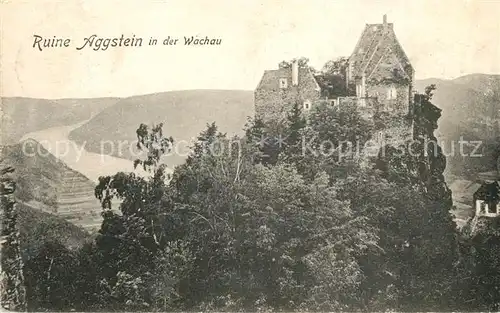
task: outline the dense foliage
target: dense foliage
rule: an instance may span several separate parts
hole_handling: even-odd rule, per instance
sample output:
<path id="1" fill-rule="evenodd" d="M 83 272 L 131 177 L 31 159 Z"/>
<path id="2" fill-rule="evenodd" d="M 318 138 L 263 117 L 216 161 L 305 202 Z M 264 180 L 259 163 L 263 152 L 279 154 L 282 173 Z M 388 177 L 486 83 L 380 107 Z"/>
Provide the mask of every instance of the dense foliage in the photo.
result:
<path id="1" fill-rule="evenodd" d="M 466 253 L 460 253 L 448 201 L 439 202 L 428 194 L 424 184 L 404 169 L 417 167 L 414 159 L 388 160 L 383 168 L 376 159 L 363 157 L 363 152 L 348 148 L 347 142 L 367 142 L 374 125 L 362 118 L 355 106 L 335 107 L 320 105 L 314 107 L 306 121 L 297 107 L 282 125 L 267 125 L 261 120 L 250 120 L 244 138 L 230 138 L 219 132 L 214 123 L 201 133 L 186 162 L 175 170 L 170 178 L 161 157 L 173 149 L 174 141 L 163 134 L 161 125 L 150 127 L 141 124 L 137 132 L 140 149 L 146 150 L 148 158 L 134 163 L 149 171 L 150 177 L 140 177 L 130 172 L 101 178 L 95 192 L 102 204 L 104 220 L 95 240 L 76 250 L 70 250 L 55 241 L 46 241 L 26 263 L 28 301 L 31 310 L 150 310 L 155 311 L 188 310 L 207 311 L 277 310 L 366 311 L 383 310 L 414 311 L 467 309 L 480 306 L 486 310 L 498 308 L 498 296 L 492 295 L 479 298 L 481 281 L 487 277 L 483 267 L 478 267 Z M 493 250 L 481 249 L 480 262 L 487 262 L 490 270 L 497 270 L 493 261 Z M 499 275 L 487 279 L 488 286 L 495 286 Z M 304 139 L 308 144 L 307 152 L 303 150 Z M 471 305 L 470 294 L 476 298 Z"/>
<path id="2" fill-rule="evenodd" d="M 23 262 L 21 257 L 18 220 L 18 212 L 15 200 L 13 196 L 16 188 L 15 182 L 10 174 L 15 170 L 14 168 L 3 164 L 4 159 L 0 156 L 0 188 L 1 228 L 1 259 L 0 274 L 1 298 L 0 300 L 3 310 L 17 310 L 22 311 L 26 310 L 26 291 L 23 270 Z"/>

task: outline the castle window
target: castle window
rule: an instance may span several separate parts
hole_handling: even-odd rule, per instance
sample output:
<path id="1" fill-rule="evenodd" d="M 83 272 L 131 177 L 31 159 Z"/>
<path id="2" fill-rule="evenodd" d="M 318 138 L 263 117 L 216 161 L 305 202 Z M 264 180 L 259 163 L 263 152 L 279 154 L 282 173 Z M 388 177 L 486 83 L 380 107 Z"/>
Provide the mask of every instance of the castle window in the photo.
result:
<path id="1" fill-rule="evenodd" d="M 499 215 L 500 211 L 500 203 L 495 205 L 494 203 L 489 203 L 484 200 L 476 200 L 476 214 L 478 215 L 482 215 L 490 217 L 495 217 Z"/>
<path id="2" fill-rule="evenodd" d="M 392 100 L 392 99 L 396 99 L 397 95 L 397 89 L 393 86 L 392 86 L 388 88 L 387 93 L 387 99 Z"/>
<path id="3" fill-rule="evenodd" d="M 476 200 L 476 213 L 479 214 L 485 214 L 488 208 L 488 204 L 483 200 Z"/>
<path id="4" fill-rule="evenodd" d="M 303 106 L 304 110 L 310 110 L 311 106 L 311 102 L 310 100 L 306 100 L 305 102 L 304 100 Z"/>
<path id="5" fill-rule="evenodd" d="M 286 78 L 280 78 L 279 83 L 280 88 L 283 89 L 288 87 L 288 83 Z"/>
<path id="6" fill-rule="evenodd" d="M 492 205 L 491 205 L 487 207 L 486 212 L 487 215 L 496 215 L 498 214 L 497 207 L 498 206 Z"/>
<path id="7" fill-rule="evenodd" d="M 489 203 L 483 200 L 477 200 L 476 205 L 479 208 L 475 210 L 477 214 L 486 216 L 491 217 L 495 217 L 499 215 L 500 211 L 500 205 L 498 204 L 493 203 Z"/>
<path id="8" fill-rule="evenodd" d="M 377 135 L 378 135 L 377 141 L 380 143 L 383 143 L 384 138 L 384 134 L 383 131 L 379 131 Z"/>

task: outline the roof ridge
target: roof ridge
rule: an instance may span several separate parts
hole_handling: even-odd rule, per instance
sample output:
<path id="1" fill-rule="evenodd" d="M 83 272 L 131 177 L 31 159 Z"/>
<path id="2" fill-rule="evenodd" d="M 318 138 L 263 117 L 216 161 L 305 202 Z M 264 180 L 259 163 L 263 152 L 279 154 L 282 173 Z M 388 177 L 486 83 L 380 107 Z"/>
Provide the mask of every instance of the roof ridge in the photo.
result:
<path id="1" fill-rule="evenodd" d="M 316 86 L 316 89 L 321 90 L 321 87 L 317 81 L 317 80 L 314 74 L 309 66 L 306 67 L 307 70 L 311 76 Z"/>
<path id="2" fill-rule="evenodd" d="M 393 26 L 393 23 L 388 23 L 386 24 L 366 24 L 365 28 L 359 39 L 355 49 L 350 57 L 350 62 L 354 65 L 353 72 L 354 76 L 360 76 L 363 74 L 371 76 L 383 57 L 387 55 L 388 51 L 394 55 L 396 61 L 406 76 L 413 77 L 414 68 L 396 36 Z M 390 51 L 384 46 L 391 47 Z"/>

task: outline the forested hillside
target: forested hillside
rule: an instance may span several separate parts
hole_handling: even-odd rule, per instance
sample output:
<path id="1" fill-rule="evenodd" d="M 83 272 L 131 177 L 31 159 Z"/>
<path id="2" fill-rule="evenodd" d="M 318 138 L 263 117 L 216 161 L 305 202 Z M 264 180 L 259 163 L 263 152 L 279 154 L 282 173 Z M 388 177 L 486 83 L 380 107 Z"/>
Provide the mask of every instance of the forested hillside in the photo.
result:
<path id="1" fill-rule="evenodd" d="M 27 264 L 27 276 L 39 279 L 37 284 L 28 286 L 29 307 L 33 310 L 114 310 L 279 311 L 334 311 L 375 311 L 391 309 L 397 311 L 498 310 L 498 295 L 489 291 L 499 275 L 489 270 L 486 284 L 479 283 L 487 277 L 480 259 L 486 255 L 483 250 L 472 253 L 461 243 L 449 210 L 452 204 L 449 190 L 442 177 L 443 158 L 423 155 L 399 157 L 391 154 L 368 159 L 369 163 L 362 163 L 357 153 L 303 154 L 301 136 L 311 136 L 337 144 L 352 137 L 366 142 L 373 127 L 353 106 L 335 107 L 319 105 L 313 108 L 308 121 L 303 120 L 298 109 L 291 112 L 285 123 L 270 127 L 257 119 L 249 123 L 242 137 L 234 138 L 221 134 L 213 123 L 199 134 L 193 150 L 185 162 L 170 176 L 159 162 L 162 154 L 170 152 L 174 144 L 160 124 L 152 127 L 143 124 L 137 130 L 139 145 L 150 157 L 135 163 L 154 174 L 149 179 L 123 173 L 101 179 L 95 191 L 103 207 L 104 220 L 95 240 L 74 252 L 61 245 L 48 243 L 37 257 Z M 43 276 L 50 265 L 53 276 Z M 286 141 L 276 140 L 278 134 L 285 135 Z M 433 125 L 427 130 L 432 138 Z M 109 211 L 118 207 L 120 214 Z"/>
<path id="2" fill-rule="evenodd" d="M 121 138 L 136 139 L 144 157 L 134 164 L 150 172 L 152 176 L 140 177 L 132 173 L 121 173 L 101 178 L 94 191 L 102 210 L 102 225 L 93 239 L 77 240 L 79 231 L 63 224 L 53 228 L 69 234 L 58 239 L 47 229 L 49 235 L 34 239 L 46 226 L 36 227 L 23 237 L 37 244 L 24 248 L 27 304 L 30 310 L 155 311 L 373 311 L 390 310 L 401 311 L 498 310 L 500 301 L 498 290 L 500 279 L 498 232 L 487 232 L 473 235 L 458 232 L 450 211 L 453 205 L 443 174 L 447 160 L 442 150 L 428 151 L 423 142 L 417 142 L 417 152 L 398 154 L 406 146 L 385 146 L 385 154 L 369 155 L 366 150 L 345 150 L 343 142 L 357 140 L 362 148 L 373 132 L 374 122 L 365 119 L 355 106 L 314 105 L 305 121 L 299 107 L 292 110 L 285 122 L 268 125 L 259 120 L 250 120 L 239 136 L 225 135 L 214 122 L 202 128 L 188 157 L 170 174 L 161 160 L 163 155 L 171 153 L 176 140 L 163 124 L 153 124 L 150 118 L 137 128 L 132 121 L 173 105 L 160 106 L 160 96 L 150 95 L 150 106 L 130 104 L 121 111 L 128 124 L 117 124 L 132 130 Z M 19 167 L 30 166 L 45 187 L 38 191 L 18 176 L 28 195 L 50 205 L 51 181 L 61 181 L 63 174 L 46 173 L 52 165 L 22 163 Z M 431 103 L 431 94 L 426 92 L 415 125 L 421 134 L 435 140 L 438 113 Z M 467 105 L 454 103 L 455 116 Z M 441 107 L 438 82 L 438 89 L 432 101 Z M 471 82 L 465 94 L 477 95 Z M 244 102 L 235 101 L 234 110 L 240 112 Z M 156 113 L 154 121 L 171 120 Z M 456 135 L 451 127 L 439 132 Z M 186 122 L 183 137 L 192 125 Z M 304 137 L 310 145 L 304 152 Z"/>

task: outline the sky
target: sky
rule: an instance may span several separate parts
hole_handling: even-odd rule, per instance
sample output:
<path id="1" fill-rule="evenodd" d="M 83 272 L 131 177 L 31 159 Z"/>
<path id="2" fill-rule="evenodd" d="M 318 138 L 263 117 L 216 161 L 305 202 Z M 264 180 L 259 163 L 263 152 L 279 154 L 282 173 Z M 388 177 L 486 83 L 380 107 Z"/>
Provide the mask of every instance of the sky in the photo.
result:
<path id="1" fill-rule="evenodd" d="M 157 0 L 153 1 L 137 0 L 91 0 L 15 1 L 3 0 L 0 11 L 1 25 L 1 69 L 0 92 L 1 96 L 19 96 L 41 98 L 76 98 L 116 96 L 121 97 L 174 90 L 197 89 L 238 89 L 253 90 L 257 85 L 265 69 L 275 69 L 280 61 L 303 56 L 309 58 L 312 66 L 319 68 L 328 60 L 350 55 L 366 23 L 381 23 L 383 15 L 387 14 L 388 22 L 393 23 L 396 34 L 416 70 L 416 79 L 439 78 L 449 79 L 472 73 L 500 74 L 500 0 L 302 0 L 241 1 L 229 0 Z M 96 51 L 86 48 L 78 50 L 85 38 L 94 34 L 101 38 L 128 37 L 144 38 L 143 47 L 111 47 L 104 51 Z M 34 35 L 50 38 L 70 38 L 70 47 L 46 48 L 42 51 L 33 47 Z M 222 39 L 221 46 L 183 46 L 183 36 L 197 36 Z M 161 41 L 168 36 L 180 39 L 177 46 L 162 45 Z M 145 45 L 150 37 L 156 37 L 160 43 L 155 46 Z"/>

